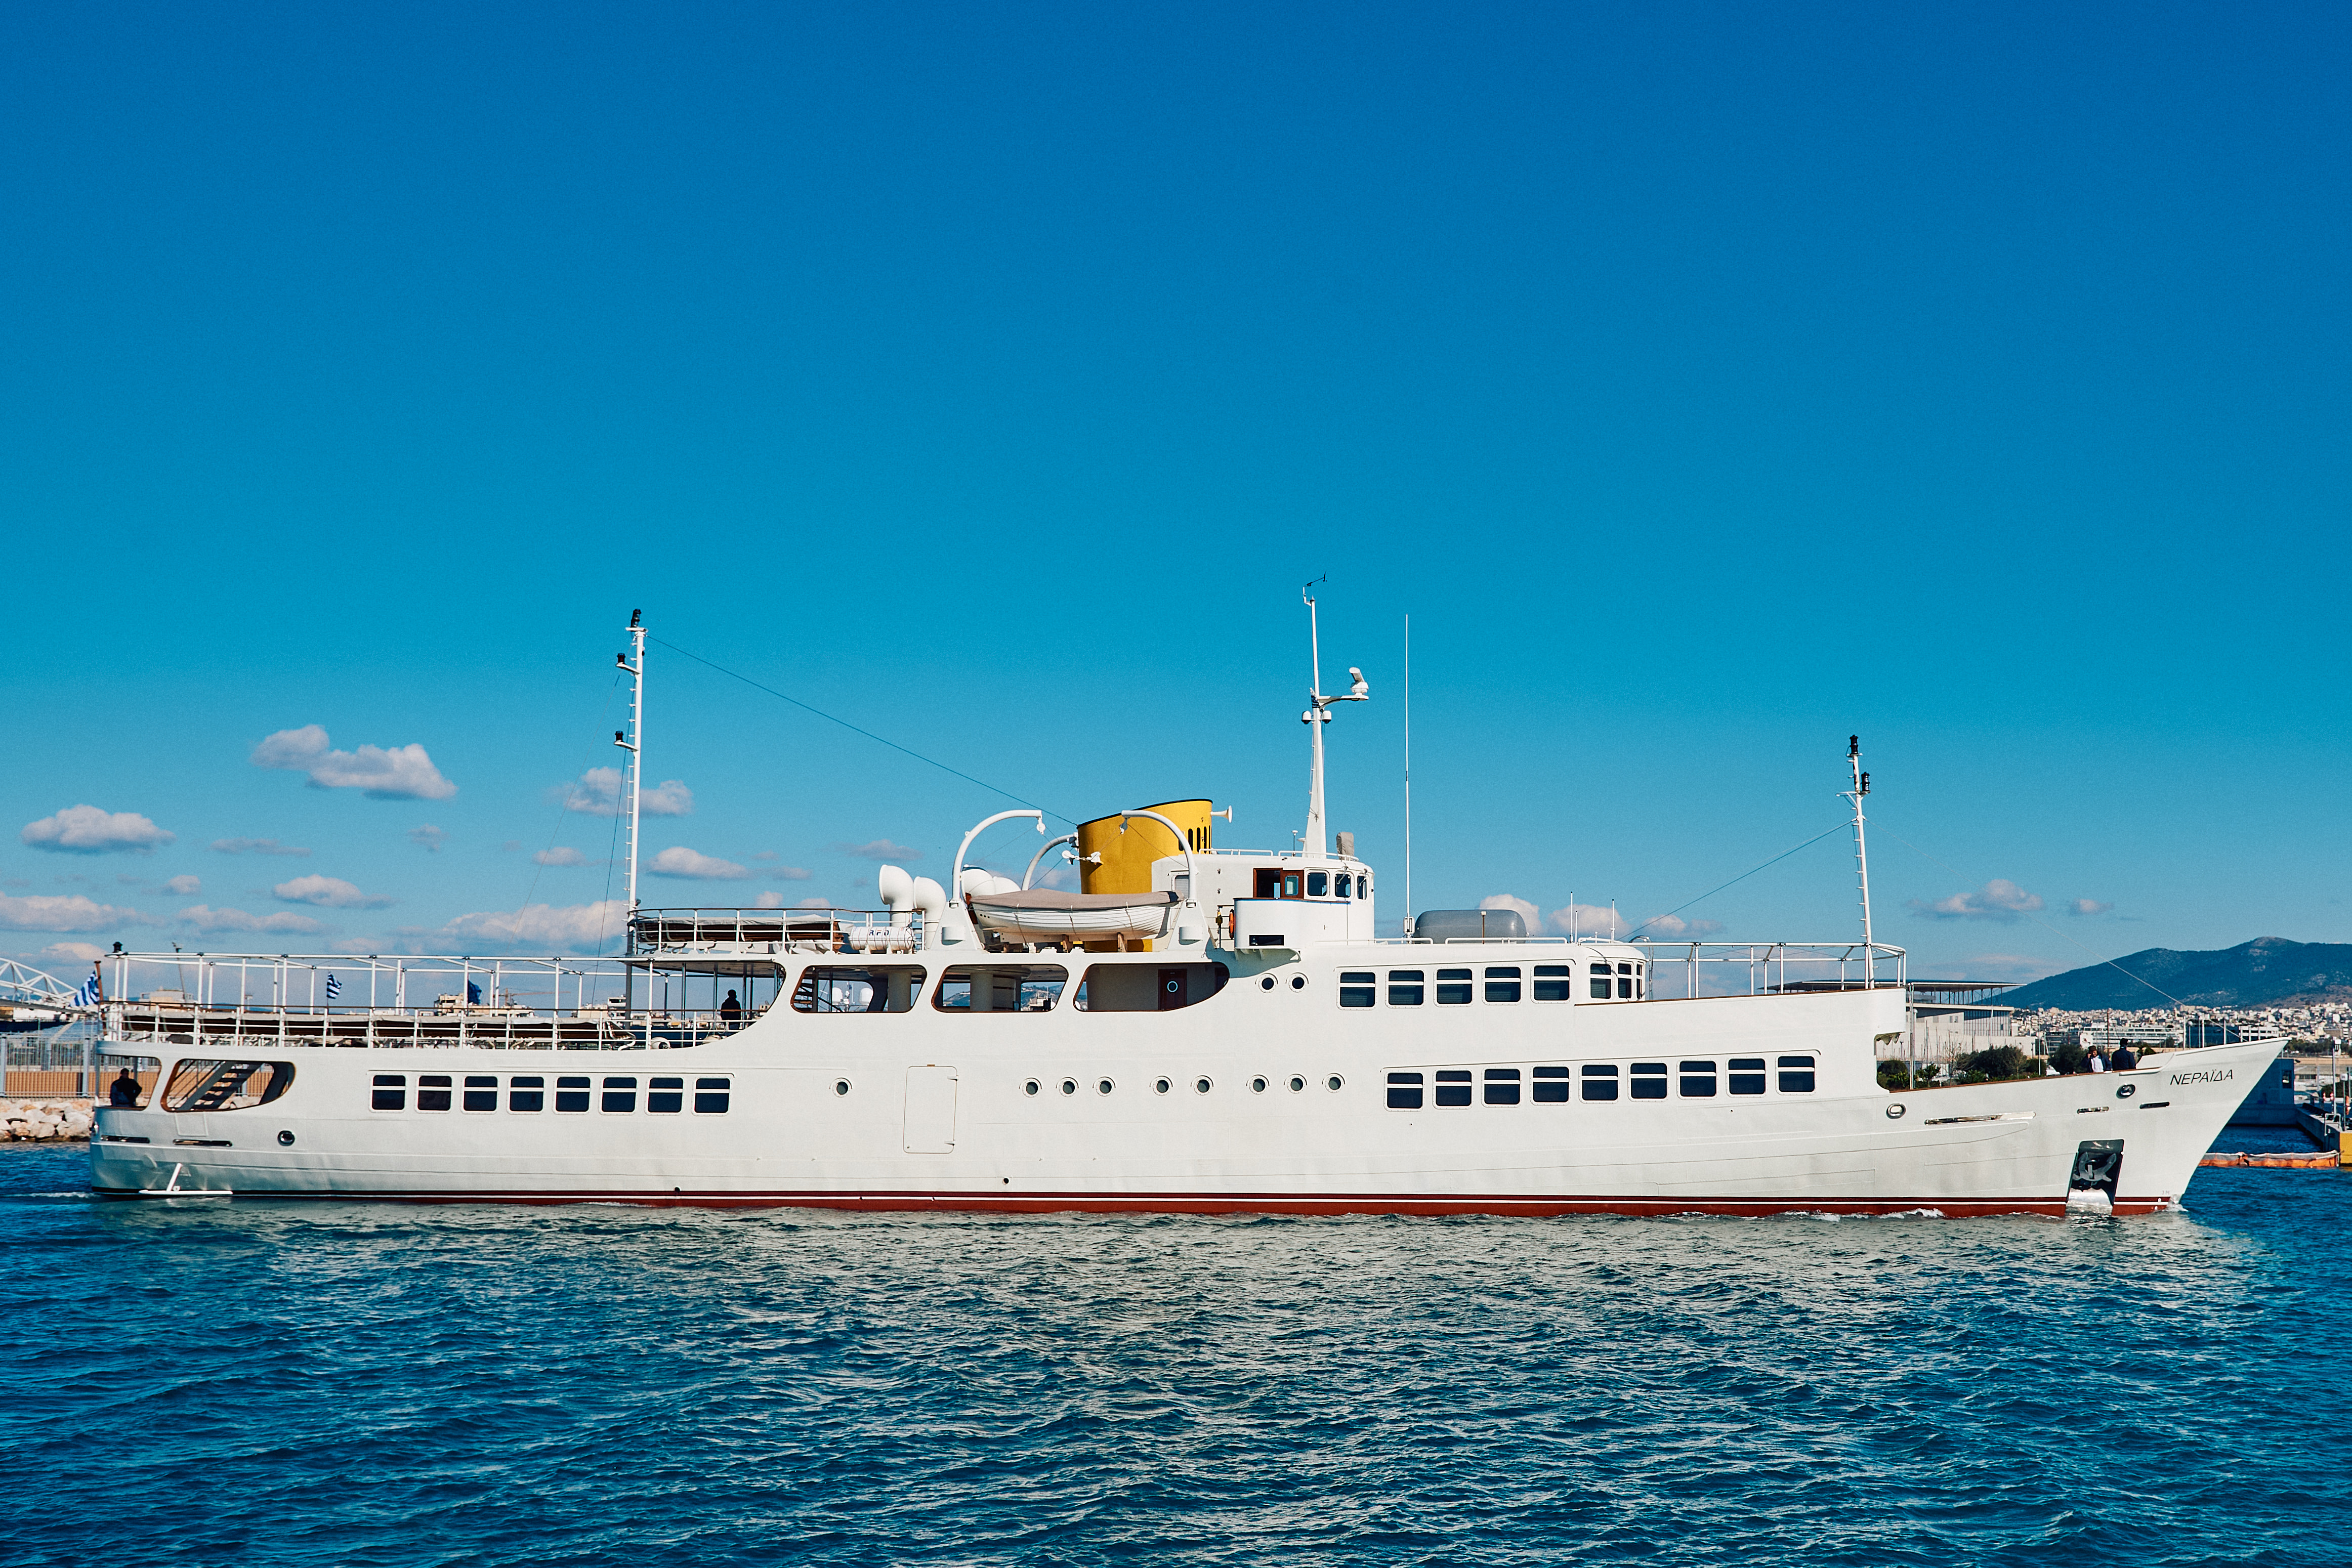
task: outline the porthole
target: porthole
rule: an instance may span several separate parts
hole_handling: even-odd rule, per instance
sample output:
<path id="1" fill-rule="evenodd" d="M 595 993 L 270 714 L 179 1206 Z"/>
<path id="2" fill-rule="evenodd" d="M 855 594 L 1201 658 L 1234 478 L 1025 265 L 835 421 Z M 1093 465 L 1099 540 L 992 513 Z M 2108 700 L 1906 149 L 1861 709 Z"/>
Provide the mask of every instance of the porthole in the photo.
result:
<path id="1" fill-rule="evenodd" d="M 836 1082 L 833 1088 L 837 1096 L 846 1096 L 850 1092 L 851 1086 L 849 1081 L 843 1079 Z"/>
<path id="2" fill-rule="evenodd" d="M 1060 1085 L 1061 1092 L 1066 1096 L 1076 1094 L 1077 1088 L 1076 1082 L 1073 1079 L 1065 1079 Z"/>
<path id="3" fill-rule="evenodd" d="M 1171 1092 L 1172 1086 L 1171 1081 L 1163 1076 L 1155 1080 L 1154 1087 L 1156 1092 L 1163 1095 Z"/>
<path id="4" fill-rule="evenodd" d="M 1196 1092 L 1204 1094 L 1210 1092 L 1213 1086 L 1213 1080 L 1205 1075 L 1197 1079 L 1194 1085 Z"/>
<path id="5" fill-rule="evenodd" d="M 1106 1077 L 1097 1082 L 1097 1088 L 1098 1094 L 1107 1095 L 1110 1094 L 1116 1086 L 1113 1080 Z"/>
<path id="6" fill-rule="evenodd" d="M 1899 1120 L 1906 1114 L 1906 1107 L 1899 1103 L 1889 1104 L 1885 1109 L 1885 1113 L 1889 1120 Z"/>
<path id="7" fill-rule="evenodd" d="M 1327 1078 L 1326 1084 L 1328 1091 L 1337 1092 L 1342 1089 L 1344 1085 L 1344 1080 L 1340 1075 L 1333 1074 Z"/>
<path id="8" fill-rule="evenodd" d="M 1270 991 L 1276 988 L 1276 981 L 1275 977 L 1269 975 L 1262 978 L 1261 983 L 1262 989 Z"/>
<path id="9" fill-rule="evenodd" d="M 1036 1096 L 1040 1092 L 1041 1086 L 1038 1081 L 1033 1079 L 1025 1081 L 1024 1092 L 1030 1096 Z"/>
<path id="10" fill-rule="evenodd" d="M 290 1131 L 281 1130 L 277 1134 L 277 1141 L 282 1146 L 293 1146 L 296 1142 L 296 1134 Z"/>
<path id="11" fill-rule="evenodd" d="M 1307 977 L 1303 975 L 1293 976 L 1290 984 L 1293 990 L 1302 990 L 1307 988 Z"/>
<path id="12" fill-rule="evenodd" d="M 2116 1092 L 2116 1097 L 2119 1100 L 2126 1100 L 2131 1098 L 2136 1094 L 2137 1086 L 2133 1083 L 2126 1083 L 2119 1086 Z"/>
<path id="13" fill-rule="evenodd" d="M 1261 1093 L 1265 1092 L 1268 1085 L 1265 1078 L 1262 1076 L 1252 1077 L 1250 1083 L 1253 1092 Z"/>
<path id="14" fill-rule="evenodd" d="M 1303 1076 L 1294 1075 L 1288 1081 L 1288 1087 L 1293 1092 L 1303 1092 L 1306 1086 L 1306 1081 Z"/>

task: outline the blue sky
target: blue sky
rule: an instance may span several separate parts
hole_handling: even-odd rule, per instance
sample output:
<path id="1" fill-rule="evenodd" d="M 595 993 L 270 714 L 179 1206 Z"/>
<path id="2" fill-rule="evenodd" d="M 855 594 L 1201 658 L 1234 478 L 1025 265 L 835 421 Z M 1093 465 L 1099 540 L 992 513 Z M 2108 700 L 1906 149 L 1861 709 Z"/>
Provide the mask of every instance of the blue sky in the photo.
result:
<path id="1" fill-rule="evenodd" d="M 1879 929 L 1926 973 L 2021 977 L 2141 947 L 2352 938 L 2346 800 L 2347 14 L 2287 5 L 898 6 L 17 6 L 0 51 L 6 212 L 0 489 L 15 569 L 0 946 L 69 973 L 82 946 L 524 950 L 576 943 L 616 890 L 611 819 L 564 809 L 565 787 L 617 760 L 612 658 L 634 607 L 666 641 L 1072 817 L 1201 792 L 1238 809 L 1229 842 L 1286 846 L 1305 810 L 1303 580 L 1322 575 L 1327 669 L 1361 664 L 1375 694 L 1331 725 L 1332 819 L 1380 868 L 1383 920 L 1402 914 L 1402 627 L 1412 617 L 1415 904 L 1578 902 L 1655 915 L 1835 824 L 1848 733 L 1869 751 Z M 692 810 L 648 820 L 647 853 L 736 877 L 647 879 L 648 903 L 870 902 L 877 841 L 940 876 L 966 825 L 1012 802 L 656 647 L 648 778 L 684 784 Z M 1843 936 L 1853 926 L 1849 854 L 1836 835 L 1682 913 L 1745 937 Z M 1017 867 L 1036 840 L 1015 827 L 985 847 Z"/>

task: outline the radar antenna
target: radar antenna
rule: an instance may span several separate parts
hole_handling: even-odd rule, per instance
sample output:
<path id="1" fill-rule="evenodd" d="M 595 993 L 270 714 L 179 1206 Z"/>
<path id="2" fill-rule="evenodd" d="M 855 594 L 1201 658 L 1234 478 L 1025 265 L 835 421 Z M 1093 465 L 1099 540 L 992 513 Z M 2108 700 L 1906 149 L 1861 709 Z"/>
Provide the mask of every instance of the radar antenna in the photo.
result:
<path id="1" fill-rule="evenodd" d="M 1369 688 L 1360 668 L 1349 667 L 1351 688 L 1347 694 L 1326 695 L 1320 692 L 1319 637 L 1314 586 L 1328 580 L 1328 575 L 1303 585 L 1302 597 L 1310 617 L 1310 706 L 1301 717 L 1310 729 L 1311 747 L 1310 792 L 1303 852 L 1311 862 L 1324 861 L 1328 852 L 1325 804 L 1325 769 L 1322 726 L 1329 721 L 1329 706 L 1335 702 L 1369 700 Z"/>

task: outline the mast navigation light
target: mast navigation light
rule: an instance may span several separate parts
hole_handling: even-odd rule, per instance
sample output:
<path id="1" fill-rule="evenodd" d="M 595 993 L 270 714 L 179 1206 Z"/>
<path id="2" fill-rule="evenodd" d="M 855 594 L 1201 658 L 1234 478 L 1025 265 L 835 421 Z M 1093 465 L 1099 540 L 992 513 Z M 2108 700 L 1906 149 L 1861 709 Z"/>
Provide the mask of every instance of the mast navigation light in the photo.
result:
<path id="1" fill-rule="evenodd" d="M 631 620 L 629 623 L 629 628 L 633 630 L 640 626 L 641 610 L 633 609 Z"/>

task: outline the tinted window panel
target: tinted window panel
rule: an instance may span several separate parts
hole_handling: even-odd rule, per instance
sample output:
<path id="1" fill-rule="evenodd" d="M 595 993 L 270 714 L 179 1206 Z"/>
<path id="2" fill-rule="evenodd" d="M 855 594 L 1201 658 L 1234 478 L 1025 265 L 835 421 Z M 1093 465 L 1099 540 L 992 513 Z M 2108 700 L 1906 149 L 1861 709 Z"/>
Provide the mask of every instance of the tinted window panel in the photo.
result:
<path id="1" fill-rule="evenodd" d="M 452 1108 L 452 1077 L 446 1075 L 419 1075 L 418 1082 L 417 1108 L 421 1111 L 446 1112 Z"/>
<path id="2" fill-rule="evenodd" d="M 1779 1058 L 1778 1088 L 1781 1092 L 1812 1092 L 1815 1087 L 1815 1059 L 1810 1056 L 1783 1056 Z"/>
<path id="3" fill-rule="evenodd" d="M 1631 1071 L 1631 1096 L 1635 1099 L 1664 1099 L 1668 1096 L 1667 1068 L 1664 1062 L 1633 1063 Z"/>
<path id="4" fill-rule="evenodd" d="M 467 1076 L 462 1103 L 464 1109 L 469 1112 L 491 1112 L 497 1110 L 499 1080 L 494 1076 Z"/>
<path id="5" fill-rule="evenodd" d="M 1751 1059 L 1732 1059 L 1729 1064 L 1728 1085 L 1731 1095 L 1760 1095 L 1766 1092 L 1767 1081 L 1764 1058 Z"/>
<path id="6" fill-rule="evenodd" d="M 560 1113 L 586 1113 L 591 1107 L 591 1080 L 584 1076 L 563 1076 L 557 1079 L 556 1110 Z"/>
<path id="7" fill-rule="evenodd" d="M 1534 969 L 1533 999 L 1539 1001 L 1567 1001 L 1572 999 L 1573 969 L 1568 966 L 1536 966 Z"/>
<path id="8" fill-rule="evenodd" d="M 1485 1103 L 1491 1105 L 1507 1105 L 1521 1103 L 1521 1075 L 1518 1070 L 1486 1070 L 1483 1088 Z"/>
<path id="9" fill-rule="evenodd" d="M 1423 1074 L 1416 1072 L 1392 1072 L 1388 1075 L 1387 1105 L 1390 1109 L 1418 1109 L 1423 1106 Z"/>
<path id="10" fill-rule="evenodd" d="M 634 1077 L 607 1076 L 604 1081 L 604 1092 L 602 1097 L 601 1108 L 604 1112 L 620 1113 L 634 1113 L 635 1109 L 637 1080 Z"/>
<path id="11" fill-rule="evenodd" d="M 1308 873 L 1307 880 L 1307 896 L 1319 898 L 1328 895 L 1328 873 L 1317 872 Z"/>
<path id="12" fill-rule="evenodd" d="M 1581 1098 L 1587 1101 L 1614 1101 L 1619 1097 L 1618 1069 L 1612 1065 L 1603 1066 L 1587 1066 L 1582 1069 Z"/>
<path id="13" fill-rule="evenodd" d="M 1570 1099 L 1570 1070 L 1563 1066 L 1538 1066 L 1532 1070 L 1532 1100 L 1538 1103 L 1565 1103 Z"/>
<path id="14" fill-rule="evenodd" d="M 1684 1097 L 1715 1097 L 1717 1089 L 1716 1063 L 1710 1061 L 1685 1061 L 1680 1063 L 1679 1092 Z"/>
<path id="15" fill-rule="evenodd" d="M 694 1109 L 697 1114 L 721 1114 L 729 1112 L 730 1079 L 723 1077 L 701 1077 L 697 1079 Z"/>
<path id="16" fill-rule="evenodd" d="M 379 1111 L 400 1111 L 405 1108 L 406 1094 L 404 1090 L 376 1088 L 372 1092 L 372 1109 Z"/>
<path id="17" fill-rule="evenodd" d="M 1486 968 L 1485 972 L 1485 996 L 1487 1002 L 1518 1002 L 1521 998 L 1522 988 L 1521 971 L 1517 967 Z"/>
<path id="18" fill-rule="evenodd" d="M 1467 1005 L 1474 999 L 1473 971 L 1467 968 L 1442 968 L 1437 971 L 1437 1000 L 1440 1005 Z"/>
<path id="19" fill-rule="evenodd" d="M 1343 972 L 1340 977 L 1339 1005 L 1344 1008 L 1370 1008 L 1375 1005 L 1377 984 L 1377 972 Z"/>
<path id="20" fill-rule="evenodd" d="M 1388 1003 L 1392 1006 L 1417 1006 L 1423 1004 L 1424 992 L 1423 980 L 1425 972 L 1419 970 L 1393 970 L 1389 972 Z"/>
<path id="21" fill-rule="evenodd" d="M 1438 1106 L 1468 1106 L 1472 1102 L 1472 1073 L 1465 1071 L 1441 1071 L 1436 1073 L 1435 1102 Z"/>
<path id="22" fill-rule="evenodd" d="M 1594 999 L 1609 999 L 1612 994 L 1612 983 L 1611 977 L 1611 966 L 1605 963 L 1596 962 L 1590 966 L 1591 977 L 1590 984 L 1590 995 Z"/>
<path id="23" fill-rule="evenodd" d="M 683 1111 L 683 1078 L 656 1077 L 649 1080 L 646 1104 L 647 1112 L 654 1113 L 677 1113 Z"/>

